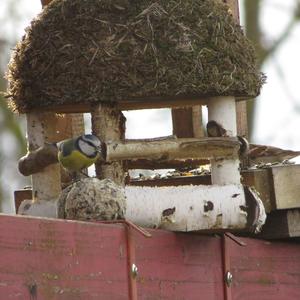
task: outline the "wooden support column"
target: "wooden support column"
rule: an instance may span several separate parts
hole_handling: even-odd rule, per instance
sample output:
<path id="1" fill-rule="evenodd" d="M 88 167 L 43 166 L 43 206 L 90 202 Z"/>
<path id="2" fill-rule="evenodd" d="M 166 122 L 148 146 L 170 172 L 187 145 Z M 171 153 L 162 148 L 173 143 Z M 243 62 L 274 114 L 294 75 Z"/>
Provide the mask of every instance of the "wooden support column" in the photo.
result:
<path id="1" fill-rule="evenodd" d="M 237 135 L 244 137 L 248 140 L 248 134 L 247 113 L 247 102 L 245 101 L 238 101 L 240 102 L 236 102 L 237 130 Z M 240 24 L 239 9 L 239 1 L 237 0 L 223 0 L 229 7 L 231 13 L 238 24 Z"/>
<path id="2" fill-rule="evenodd" d="M 236 122 L 236 113 L 235 98 L 231 96 L 224 97 L 217 97 L 209 99 L 208 106 L 208 120 L 211 121 L 212 120 L 218 122 L 227 132 L 228 136 L 235 137 L 237 133 Z M 240 184 L 239 160 L 237 156 L 236 158 L 228 159 L 225 160 L 221 159 L 211 159 L 211 165 L 212 183 L 221 185 L 226 184 Z"/>
<path id="3" fill-rule="evenodd" d="M 27 130 L 28 150 L 32 151 L 40 147 L 44 146 L 45 142 L 55 142 L 56 131 L 56 127 L 54 125 L 57 121 L 54 113 L 33 113 L 27 113 Z M 35 201 L 41 200 L 46 201 L 54 201 L 58 198 L 61 191 L 61 185 L 60 166 L 57 164 L 53 164 L 48 166 L 42 171 L 38 173 L 32 175 L 32 179 L 33 199 Z"/>
<path id="4" fill-rule="evenodd" d="M 106 142 L 113 141 L 117 141 L 121 140 L 125 138 L 125 120 L 126 120 L 121 111 L 117 109 L 113 106 L 103 104 L 99 104 L 93 109 L 92 114 L 92 130 L 93 134 L 99 137 L 101 141 Z M 102 179 L 107 178 L 111 179 L 118 184 L 124 185 L 125 181 L 125 175 L 124 166 L 122 161 L 113 161 L 109 163 L 98 162 L 95 164 L 96 168 L 96 174 L 98 178 Z"/>
<path id="5" fill-rule="evenodd" d="M 176 137 L 180 138 L 184 138 L 193 137 L 193 130 L 192 113 L 192 109 L 193 108 L 190 107 L 186 108 L 178 108 L 172 109 L 171 113 L 172 113 L 173 133 Z"/>
<path id="6" fill-rule="evenodd" d="M 179 138 L 183 138 L 194 137 L 199 138 L 204 136 L 204 133 L 202 123 L 202 105 L 197 105 L 192 107 L 180 108 L 172 109 L 173 136 L 174 135 Z"/>
<path id="7" fill-rule="evenodd" d="M 202 122 L 202 105 L 192 106 L 192 115 L 193 133 L 193 137 L 198 138 L 204 137 L 204 130 Z"/>

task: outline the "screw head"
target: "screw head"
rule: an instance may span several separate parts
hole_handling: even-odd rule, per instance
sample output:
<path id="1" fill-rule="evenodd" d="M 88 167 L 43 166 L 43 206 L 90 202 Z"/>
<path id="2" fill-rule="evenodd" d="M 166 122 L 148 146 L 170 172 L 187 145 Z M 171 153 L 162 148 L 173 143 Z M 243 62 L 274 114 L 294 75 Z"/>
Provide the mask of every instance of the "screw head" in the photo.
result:
<path id="1" fill-rule="evenodd" d="M 231 272 L 229 271 L 228 270 L 225 274 L 225 283 L 226 283 L 228 287 L 232 284 L 233 280 L 233 276 Z"/>
<path id="2" fill-rule="evenodd" d="M 138 276 L 138 270 L 137 266 L 133 263 L 131 267 L 131 274 L 134 279 Z"/>

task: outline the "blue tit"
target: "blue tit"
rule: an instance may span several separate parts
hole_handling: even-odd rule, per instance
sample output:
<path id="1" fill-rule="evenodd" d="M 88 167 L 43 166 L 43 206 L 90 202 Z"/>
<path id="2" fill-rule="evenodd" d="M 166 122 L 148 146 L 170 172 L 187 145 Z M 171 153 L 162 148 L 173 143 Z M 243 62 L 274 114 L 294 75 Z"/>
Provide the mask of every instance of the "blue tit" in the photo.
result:
<path id="1" fill-rule="evenodd" d="M 58 160 L 64 168 L 71 172 L 76 172 L 80 171 L 85 168 L 87 168 L 96 162 L 99 157 L 103 157 L 103 149 L 101 141 L 95 135 L 89 134 L 85 134 L 87 135 L 82 135 L 76 138 L 68 139 L 57 143 L 58 151 Z"/>

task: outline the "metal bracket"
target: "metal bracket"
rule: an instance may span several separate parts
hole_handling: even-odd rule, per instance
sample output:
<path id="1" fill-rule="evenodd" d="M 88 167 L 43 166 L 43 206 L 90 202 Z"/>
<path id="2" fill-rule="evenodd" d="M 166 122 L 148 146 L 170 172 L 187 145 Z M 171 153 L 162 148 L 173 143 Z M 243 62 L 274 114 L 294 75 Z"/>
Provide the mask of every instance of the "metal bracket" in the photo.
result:
<path id="1" fill-rule="evenodd" d="M 99 221 L 95 221 L 96 223 L 111 224 L 123 224 L 130 228 L 131 228 L 139 233 L 145 237 L 149 238 L 153 236 L 145 229 L 139 226 L 128 220 L 124 219 L 119 219 L 121 220 L 115 220 Z"/>
<path id="2" fill-rule="evenodd" d="M 233 241 L 240 246 L 244 246 L 248 245 L 246 243 L 242 241 L 237 237 L 231 233 L 227 232 L 225 232 L 224 235 L 231 239 Z"/>

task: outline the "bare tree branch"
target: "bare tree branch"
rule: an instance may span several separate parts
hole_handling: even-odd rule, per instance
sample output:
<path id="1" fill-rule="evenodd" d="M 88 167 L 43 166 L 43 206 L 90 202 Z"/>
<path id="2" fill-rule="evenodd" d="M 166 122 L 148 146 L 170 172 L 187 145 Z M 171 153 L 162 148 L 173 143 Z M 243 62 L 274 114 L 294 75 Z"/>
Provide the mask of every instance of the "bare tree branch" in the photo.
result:
<path id="1" fill-rule="evenodd" d="M 261 68 L 265 61 L 271 56 L 276 53 L 279 47 L 285 42 L 295 25 L 300 19 L 300 1 L 298 0 L 297 1 L 294 12 L 289 21 L 286 27 L 283 31 L 281 35 L 268 47 L 263 43 L 264 37 L 260 22 L 260 17 L 262 5 L 265 3 L 261 0 L 244 0 L 245 25 L 246 36 L 252 41 L 256 50 L 258 61 L 258 67 Z M 255 110 L 256 105 L 255 101 L 248 101 L 247 105 L 248 117 L 249 135 L 251 136 L 253 130 Z"/>
<path id="2" fill-rule="evenodd" d="M 269 48 L 265 48 L 263 53 L 261 53 L 261 57 L 259 57 L 260 65 L 262 65 L 266 60 L 269 56 L 273 55 L 276 51 L 284 42 L 288 37 L 294 26 L 298 21 L 299 20 L 295 18 L 291 18 L 285 29 L 282 33 L 273 43 Z"/>

